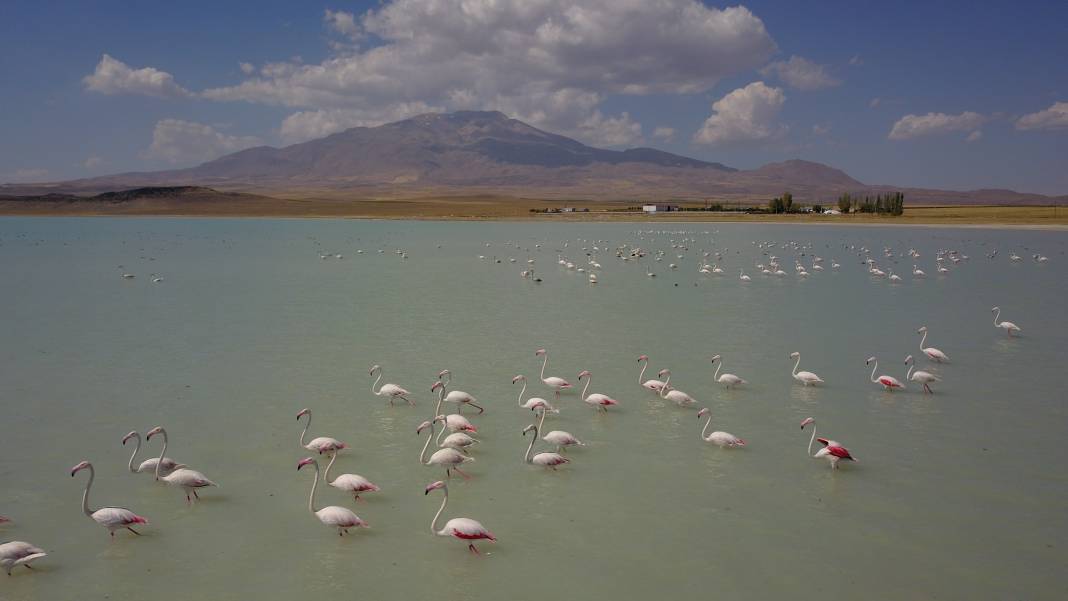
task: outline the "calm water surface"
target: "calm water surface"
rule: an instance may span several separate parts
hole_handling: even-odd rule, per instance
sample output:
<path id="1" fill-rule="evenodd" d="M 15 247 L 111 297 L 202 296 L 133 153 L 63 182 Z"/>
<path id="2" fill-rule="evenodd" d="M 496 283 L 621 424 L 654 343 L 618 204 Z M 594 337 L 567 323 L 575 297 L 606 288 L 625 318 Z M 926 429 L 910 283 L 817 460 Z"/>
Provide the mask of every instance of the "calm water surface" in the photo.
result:
<path id="1" fill-rule="evenodd" d="M 296 599 L 322 595 L 386 599 L 653 598 L 1068 599 L 1068 417 L 1062 385 L 1068 345 L 1068 258 L 1064 233 L 1014 230 L 760 226 L 739 224 L 547 224 L 244 220 L 0 218 L 0 407 L 0 512 L 15 521 L 0 527 L 0 539 L 29 540 L 50 552 L 35 574 L 22 569 L 0 580 L 0 599 Z M 441 495 L 422 491 L 441 471 L 415 463 L 424 440 L 414 429 L 432 413 L 431 383 L 443 367 L 484 404 L 470 481 L 454 481 L 445 517 L 477 518 L 500 538 L 475 558 L 459 543 L 427 532 Z M 594 373 L 592 389 L 622 401 L 607 415 L 598 415 L 569 393 L 545 425 L 572 432 L 589 445 L 568 453 L 574 462 L 554 474 L 522 463 L 530 412 L 517 408 L 512 376 L 523 372 L 534 381 L 528 395 L 551 396 L 537 379 L 540 346 L 550 350 L 549 374 L 574 379 L 582 368 Z M 339 437 L 353 446 L 337 461 L 341 471 L 365 475 L 383 488 L 359 504 L 334 489 L 319 489 L 318 503 L 350 506 L 373 527 L 341 539 L 306 511 L 312 474 L 294 469 L 303 456 L 295 414 L 306 406 L 315 412 L 310 434 Z M 190 508 L 179 491 L 127 470 L 123 434 L 163 424 L 172 435 L 168 454 L 221 483 Z M 697 412 L 660 401 L 638 386 L 636 357 L 643 353 L 714 414 L 714 426 L 747 439 L 746 449 L 722 450 L 700 440 Z M 887 394 L 870 382 L 864 359 L 877 355 L 881 372 L 904 379 L 903 357 L 917 352 L 921 324 L 952 363 L 920 366 L 943 377 L 932 397 L 911 389 Z M 85 458 L 98 469 L 90 504 L 128 506 L 151 520 L 142 537 L 120 532 L 114 540 L 79 511 L 85 473 L 71 479 L 68 469 Z M 861 460 L 837 472 L 804 454 L 809 437 L 797 424 L 809 415 Z M 387 380 L 411 389 L 418 407 L 392 406 L 369 392 L 368 367 L 383 364 Z M 709 358 L 716 353 L 751 385 L 729 392 L 713 382 Z M 762 277 L 753 264 L 769 260 L 753 242 L 773 241 L 787 278 Z M 828 385 L 803 389 L 790 378 L 794 350 Z M 602 264 L 598 285 L 556 263 L 561 254 L 584 268 L 588 251 Z M 897 286 L 868 275 L 859 248 L 905 279 Z M 934 271 L 937 249 L 954 249 L 970 256 L 940 278 Z M 703 251 L 722 253 L 723 278 L 697 274 Z M 1024 329 L 1014 340 L 992 326 L 991 305 Z M 626 243 L 652 252 L 639 262 L 621 262 L 613 250 Z M 794 258 L 811 267 L 815 253 L 828 269 L 803 280 L 794 275 Z M 542 284 L 519 278 L 531 257 Z M 914 261 L 929 274 L 925 281 L 911 278 Z M 345 255 L 321 261 L 319 251 Z M 739 267 L 754 279 L 740 283 Z"/>

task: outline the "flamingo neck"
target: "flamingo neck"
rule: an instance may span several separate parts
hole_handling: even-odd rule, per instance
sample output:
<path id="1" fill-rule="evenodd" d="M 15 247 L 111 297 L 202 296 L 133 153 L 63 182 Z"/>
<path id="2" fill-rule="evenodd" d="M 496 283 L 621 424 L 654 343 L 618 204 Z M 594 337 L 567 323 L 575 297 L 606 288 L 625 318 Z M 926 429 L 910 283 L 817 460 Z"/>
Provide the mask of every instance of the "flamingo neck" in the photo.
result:
<path id="1" fill-rule="evenodd" d="M 588 375 L 585 378 L 586 381 L 581 394 L 580 393 L 580 398 L 586 399 L 586 393 L 590 385 L 592 377 Z"/>
<path id="2" fill-rule="evenodd" d="M 997 326 L 1000 315 L 1000 307 L 996 312 L 996 313 L 995 317 L 993 321 L 995 326 Z"/>
<path id="3" fill-rule="evenodd" d="M 545 379 L 545 375 L 544 374 L 547 364 L 548 356 L 547 351 L 543 356 L 543 363 L 540 374 L 540 379 L 544 380 Z"/>
<path id="4" fill-rule="evenodd" d="M 909 367 L 906 376 L 906 380 L 910 380 L 910 378 L 914 368 L 914 365 L 909 365 Z"/>
<path id="5" fill-rule="evenodd" d="M 709 429 L 712 419 L 711 411 L 709 413 L 708 418 L 702 430 L 701 435 L 702 439 L 707 440 L 707 430 Z"/>
<path id="6" fill-rule="evenodd" d="M 721 359 L 718 363 L 714 376 L 714 380 L 718 381 L 719 374 L 722 367 L 722 361 Z"/>
<path id="7" fill-rule="evenodd" d="M 439 446 L 441 445 L 441 441 L 447 429 L 447 421 L 443 423 L 443 428 L 439 431 L 435 440 L 435 444 Z"/>
<path id="8" fill-rule="evenodd" d="M 375 387 L 383 376 L 381 369 L 380 371 L 379 369 L 378 376 L 374 381 L 371 386 L 371 392 L 377 396 L 381 396 L 380 390 L 375 392 Z"/>
<path id="9" fill-rule="evenodd" d="M 331 481 L 329 477 L 329 473 L 337 458 L 337 452 L 335 451 L 331 456 L 331 458 L 328 464 L 323 473 L 323 478 L 325 482 L 329 484 Z"/>
<path id="10" fill-rule="evenodd" d="M 432 520 L 430 527 L 432 534 L 439 535 L 444 535 L 443 533 L 437 530 L 436 525 L 448 502 L 448 489 L 446 484 L 443 488 L 443 500 Z"/>
<path id="11" fill-rule="evenodd" d="M 924 349 L 924 345 L 926 337 L 928 332 L 925 330 L 921 339 L 920 346 L 920 350 L 923 351 Z"/>
<path id="12" fill-rule="evenodd" d="M 128 468 L 130 472 L 137 473 L 137 471 L 134 466 L 135 459 L 139 452 L 142 443 L 141 438 L 138 433 L 135 437 L 136 443 L 135 447 L 129 461 Z"/>
<path id="13" fill-rule="evenodd" d="M 643 363 L 642 368 L 639 375 L 638 381 L 639 385 L 643 385 L 643 382 L 644 374 L 648 366 L 648 362 L 649 361 L 645 360 L 641 363 Z"/>
<path id="14" fill-rule="evenodd" d="M 808 445 L 807 453 L 811 456 L 811 452 L 812 446 L 816 436 L 816 427 L 813 423 L 812 433 Z"/>
<path id="15" fill-rule="evenodd" d="M 167 448 L 168 444 L 168 439 L 167 434 L 165 430 L 161 429 L 160 432 L 163 437 L 163 444 L 160 455 L 155 468 L 155 479 L 158 480 L 160 479 L 160 471 Z"/>
<path id="16" fill-rule="evenodd" d="M 434 428 L 435 420 L 430 421 L 430 432 L 424 445 L 421 452 L 419 461 L 421 463 L 429 465 L 426 459 L 426 454 L 429 447 L 430 443 L 434 436 Z M 440 400 L 439 403 L 440 406 Z"/>
<path id="17" fill-rule="evenodd" d="M 312 461 L 315 468 L 315 473 L 310 493 L 308 507 L 310 512 L 314 514 L 316 513 L 315 506 L 315 498 L 319 476 L 319 465 L 316 459 Z"/>
<path id="18" fill-rule="evenodd" d="M 877 359 L 874 363 L 873 369 L 871 375 L 870 381 L 874 383 L 878 383 L 877 379 L 875 377 L 875 373 L 877 369 L 878 364 Z"/>
<path id="19" fill-rule="evenodd" d="M 547 412 L 547 408 L 543 407 L 541 409 L 541 413 L 538 425 L 539 431 L 543 428 L 543 426 L 545 418 Z"/>
<path id="20" fill-rule="evenodd" d="M 665 380 L 660 392 L 659 396 L 662 398 L 666 398 L 666 394 L 670 389 L 669 384 L 671 377 L 670 372 L 667 380 Z"/>
<path id="21" fill-rule="evenodd" d="M 312 417 L 310 412 L 306 414 L 308 419 L 306 424 L 300 436 L 299 443 L 302 447 L 305 446 L 305 437 L 307 432 L 310 428 L 311 417 Z"/>
<path id="22" fill-rule="evenodd" d="M 522 388 L 517 400 L 519 406 L 522 407 L 523 403 L 523 397 L 527 388 L 527 383 L 524 378 Z"/>
<path id="23" fill-rule="evenodd" d="M 91 463 L 88 467 L 90 475 L 83 493 L 82 504 L 82 509 L 86 516 L 92 517 L 92 511 L 90 510 L 88 500 L 91 487 L 95 478 L 95 470 Z"/>
<path id="24" fill-rule="evenodd" d="M 531 463 L 532 450 L 540 431 L 536 424 L 534 427 L 534 434 L 531 440 L 525 455 L 524 459 L 526 463 Z"/>
<path id="25" fill-rule="evenodd" d="M 800 354 L 798 354 L 797 360 L 793 369 L 792 374 L 796 379 L 797 374 L 797 370 L 800 362 Z"/>
<path id="26" fill-rule="evenodd" d="M 445 387 L 443 386 L 439 388 L 439 396 L 434 412 L 433 418 L 441 414 L 440 413 L 445 394 Z"/>

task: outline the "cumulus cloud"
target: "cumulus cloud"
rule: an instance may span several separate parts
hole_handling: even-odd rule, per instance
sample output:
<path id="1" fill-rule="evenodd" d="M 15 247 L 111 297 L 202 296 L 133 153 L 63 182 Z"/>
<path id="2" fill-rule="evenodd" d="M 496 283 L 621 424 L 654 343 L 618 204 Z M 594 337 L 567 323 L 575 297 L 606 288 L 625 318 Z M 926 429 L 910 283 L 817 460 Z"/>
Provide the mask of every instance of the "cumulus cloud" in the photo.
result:
<path id="1" fill-rule="evenodd" d="M 93 73 L 83 78 L 83 82 L 88 90 L 104 94 L 137 94 L 165 98 L 173 98 L 191 96 L 190 92 L 176 83 L 171 74 L 149 67 L 134 69 L 105 53 Z"/>
<path id="2" fill-rule="evenodd" d="M 880 105 L 882 101 L 880 97 L 875 97 L 870 100 L 869 104 L 869 108 L 876 108 Z"/>
<path id="3" fill-rule="evenodd" d="M 383 110 L 345 109 L 337 109 L 296 112 L 285 118 L 280 128 L 280 135 L 285 143 L 297 143 L 322 137 L 354 127 L 371 126 L 403 119 L 416 115 L 433 112 L 442 112 L 441 107 L 434 107 L 420 102 L 391 105 Z"/>
<path id="4" fill-rule="evenodd" d="M 676 131 L 673 127 L 659 126 L 654 129 L 652 136 L 653 138 L 664 141 L 673 141 Z"/>
<path id="5" fill-rule="evenodd" d="M 688 93 L 705 91 L 721 80 L 759 67 L 777 50 L 762 21 L 744 7 L 710 8 L 695 0 L 589 0 L 578 4 L 570 0 L 393 0 L 350 20 L 341 12 L 328 11 L 323 21 L 332 32 L 375 39 L 376 44 L 366 49 L 340 49 L 318 64 L 281 63 L 235 85 L 205 90 L 202 95 L 208 99 L 269 104 L 302 109 L 300 121 L 308 111 L 385 111 L 391 104 L 420 103 L 450 111 L 463 108 L 500 110 L 547 129 L 579 132 L 588 141 L 606 143 L 640 139 L 640 126 L 628 115 L 606 115 L 598 109 L 608 94 Z"/>
<path id="6" fill-rule="evenodd" d="M 176 119 L 165 119 L 156 123 L 153 133 L 152 142 L 146 153 L 147 158 L 159 159 L 175 164 L 191 164 L 210 160 L 222 155 L 262 144 L 259 138 L 252 136 L 236 136 L 223 133 L 209 125 Z"/>
<path id="7" fill-rule="evenodd" d="M 1050 108 L 1023 116 L 1018 119 L 1015 124 L 1016 129 L 1021 130 L 1050 130 L 1068 128 L 1068 102 L 1055 102 Z"/>
<path id="8" fill-rule="evenodd" d="M 830 75 L 825 66 L 821 65 L 802 57 L 794 55 L 788 61 L 780 61 L 769 64 L 760 71 L 765 77 L 775 77 L 790 87 L 804 91 L 808 91 L 837 86 L 842 83 Z"/>
<path id="9" fill-rule="evenodd" d="M 966 138 L 965 141 L 970 143 L 979 141 L 982 137 L 982 132 L 979 130 L 972 131 Z"/>
<path id="10" fill-rule="evenodd" d="M 713 113 L 694 136 L 694 142 L 702 144 L 718 145 L 739 142 L 764 140 L 782 135 L 786 130 L 785 126 L 777 123 L 776 119 L 785 101 L 785 96 L 782 89 L 768 86 L 763 82 L 758 81 L 730 92 L 712 105 Z"/>
<path id="11" fill-rule="evenodd" d="M 854 66 L 861 66 L 865 63 L 862 58 L 859 54 L 855 54 L 849 61 L 849 65 Z"/>
<path id="12" fill-rule="evenodd" d="M 978 113 L 968 111 L 957 115 L 953 115 L 942 113 L 929 113 L 925 115 L 908 114 L 897 121 L 893 126 L 888 136 L 891 140 L 905 140 L 923 136 L 965 131 L 975 133 L 989 119 Z"/>
<path id="13" fill-rule="evenodd" d="M 252 63 L 246 62 L 240 62 L 239 66 L 242 72 L 247 75 L 250 75 L 255 72 L 255 67 Z"/>

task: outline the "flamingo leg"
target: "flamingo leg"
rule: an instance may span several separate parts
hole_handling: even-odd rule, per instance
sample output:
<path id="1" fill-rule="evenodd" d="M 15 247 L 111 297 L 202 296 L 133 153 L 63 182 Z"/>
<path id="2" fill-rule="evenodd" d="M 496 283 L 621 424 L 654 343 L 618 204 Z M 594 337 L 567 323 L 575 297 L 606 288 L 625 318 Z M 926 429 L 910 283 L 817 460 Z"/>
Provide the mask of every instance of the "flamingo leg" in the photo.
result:
<path id="1" fill-rule="evenodd" d="M 130 527 L 125 528 L 130 531 L 136 535 L 140 536 L 140 533 Z"/>
<path id="2" fill-rule="evenodd" d="M 474 545 L 473 543 L 468 545 L 469 550 L 473 553 L 477 555 L 481 554 L 480 553 Z"/>
<path id="3" fill-rule="evenodd" d="M 194 497 L 199 500 L 199 498 L 198 494 L 194 488 L 193 493 Z"/>
<path id="4" fill-rule="evenodd" d="M 472 477 L 461 470 L 457 467 L 458 468 L 451 468 L 455 471 L 461 475 L 465 480 L 470 478 Z"/>

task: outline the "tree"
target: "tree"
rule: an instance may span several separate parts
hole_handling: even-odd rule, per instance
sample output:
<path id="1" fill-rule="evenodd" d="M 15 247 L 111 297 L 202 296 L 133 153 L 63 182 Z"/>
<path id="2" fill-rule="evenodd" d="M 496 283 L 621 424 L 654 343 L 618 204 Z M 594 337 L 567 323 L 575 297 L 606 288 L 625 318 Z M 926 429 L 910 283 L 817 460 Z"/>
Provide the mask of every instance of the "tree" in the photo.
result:
<path id="1" fill-rule="evenodd" d="M 792 194 L 788 192 L 784 192 L 782 199 L 783 207 L 783 212 L 789 213 L 792 212 L 792 207 L 793 203 Z"/>
<path id="2" fill-rule="evenodd" d="M 837 206 L 840 212 L 844 213 L 848 213 L 853 203 L 852 199 L 848 193 L 845 193 L 838 198 Z"/>

